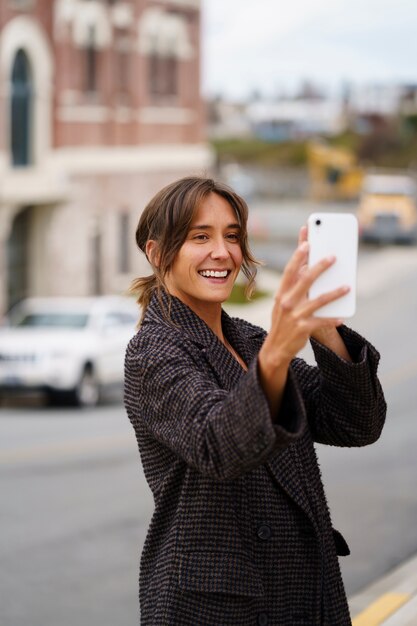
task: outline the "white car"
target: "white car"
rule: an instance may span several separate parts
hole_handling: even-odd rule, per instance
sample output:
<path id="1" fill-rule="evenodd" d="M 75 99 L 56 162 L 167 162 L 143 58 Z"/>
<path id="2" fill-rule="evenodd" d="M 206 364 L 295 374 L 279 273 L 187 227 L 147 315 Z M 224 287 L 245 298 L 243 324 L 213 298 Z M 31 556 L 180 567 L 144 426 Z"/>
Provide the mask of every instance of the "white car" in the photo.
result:
<path id="1" fill-rule="evenodd" d="M 130 298 L 101 296 L 92 298 L 27 298 L 13 308 L 4 326 L 0 328 L 0 392 L 6 390 L 20 391 L 39 390 L 46 392 L 52 401 L 65 401 L 84 406 L 94 406 L 99 400 L 101 387 L 113 385 L 121 385 L 123 381 L 124 356 L 127 343 L 134 333 L 139 316 L 138 305 Z"/>

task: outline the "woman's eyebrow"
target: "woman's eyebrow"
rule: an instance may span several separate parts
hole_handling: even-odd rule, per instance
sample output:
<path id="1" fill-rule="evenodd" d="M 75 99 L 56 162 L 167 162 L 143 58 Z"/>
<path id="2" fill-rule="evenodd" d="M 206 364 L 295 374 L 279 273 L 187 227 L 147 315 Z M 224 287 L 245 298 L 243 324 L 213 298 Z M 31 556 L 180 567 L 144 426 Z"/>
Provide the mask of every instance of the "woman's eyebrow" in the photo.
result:
<path id="1" fill-rule="evenodd" d="M 214 227 L 215 226 L 202 224 L 203 225 L 197 225 L 190 227 L 190 230 L 202 230 L 213 229 Z M 227 224 L 226 228 L 235 229 L 240 229 L 240 225 L 237 223 L 233 223 L 228 225 Z"/>

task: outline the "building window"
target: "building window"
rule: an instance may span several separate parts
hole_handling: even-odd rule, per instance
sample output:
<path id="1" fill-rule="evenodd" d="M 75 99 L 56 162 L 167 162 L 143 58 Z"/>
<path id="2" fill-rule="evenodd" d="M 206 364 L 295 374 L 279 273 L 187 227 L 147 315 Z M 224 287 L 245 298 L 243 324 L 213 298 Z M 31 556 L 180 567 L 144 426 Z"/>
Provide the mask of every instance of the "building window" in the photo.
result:
<path id="1" fill-rule="evenodd" d="M 161 7 L 154 6 L 145 10 L 140 21 L 139 30 L 139 50 L 147 59 L 147 75 L 148 91 L 152 99 L 157 101 L 174 100 L 180 95 L 180 77 L 181 65 L 193 58 L 194 51 L 190 38 L 189 26 L 184 15 L 166 11 Z"/>
<path id="2" fill-rule="evenodd" d="M 129 214 L 125 213 L 119 213 L 119 248 L 118 269 L 119 273 L 129 273 L 131 269 L 130 266 L 130 257 L 129 253 L 130 245 L 130 239 Z"/>
<path id="3" fill-rule="evenodd" d="M 30 251 L 29 240 L 30 242 L 31 221 L 32 211 L 31 207 L 26 207 L 18 213 L 13 222 L 10 235 L 7 244 L 7 308 L 10 308 L 21 300 L 29 295 L 29 279 Z"/>
<path id="4" fill-rule="evenodd" d="M 130 55 L 125 51 L 120 50 L 117 52 L 118 58 L 118 91 L 124 94 L 128 93 L 129 89 L 129 67 Z"/>
<path id="5" fill-rule="evenodd" d="M 96 231 L 93 235 L 91 242 L 92 262 L 92 273 L 91 277 L 92 287 L 92 295 L 102 295 L 102 237 L 100 232 Z"/>
<path id="6" fill-rule="evenodd" d="M 97 89 L 97 59 L 96 38 L 95 27 L 90 25 L 89 29 L 88 42 L 85 51 L 85 88 L 87 92 L 95 92 Z"/>
<path id="7" fill-rule="evenodd" d="M 131 49 L 129 37 L 125 35 L 120 35 L 115 42 L 115 64 L 116 86 L 118 93 L 123 94 L 128 94 L 130 87 L 129 81 L 130 77 L 130 69 Z"/>
<path id="8" fill-rule="evenodd" d="M 152 53 L 149 57 L 149 90 L 151 95 L 155 97 L 163 97 L 176 96 L 178 93 L 178 59 L 174 56 L 161 56 L 156 53 Z"/>
<path id="9" fill-rule="evenodd" d="M 30 66 L 28 58 L 24 50 L 19 49 L 15 57 L 12 70 L 11 107 L 11 144 L 12 162 L 14 166 L 25 166 L 29 165 L 31 161 L 30 150 L 31 120 L 32 116 L 32 79 Z"/>

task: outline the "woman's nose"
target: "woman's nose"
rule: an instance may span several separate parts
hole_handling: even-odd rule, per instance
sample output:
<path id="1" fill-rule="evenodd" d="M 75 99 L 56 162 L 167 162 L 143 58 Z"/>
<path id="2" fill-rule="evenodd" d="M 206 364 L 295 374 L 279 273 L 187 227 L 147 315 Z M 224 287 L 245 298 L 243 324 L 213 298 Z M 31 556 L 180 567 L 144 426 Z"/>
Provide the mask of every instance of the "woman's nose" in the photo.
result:
<path id="1" fill-rule="evenodd" d="M 229 256 L 229 252 L 223 237 L 216 240 L 214 241 L 213 246 L 211 253 L 212 258 L 219 258 L 221 259 L 230 257 Z"/>

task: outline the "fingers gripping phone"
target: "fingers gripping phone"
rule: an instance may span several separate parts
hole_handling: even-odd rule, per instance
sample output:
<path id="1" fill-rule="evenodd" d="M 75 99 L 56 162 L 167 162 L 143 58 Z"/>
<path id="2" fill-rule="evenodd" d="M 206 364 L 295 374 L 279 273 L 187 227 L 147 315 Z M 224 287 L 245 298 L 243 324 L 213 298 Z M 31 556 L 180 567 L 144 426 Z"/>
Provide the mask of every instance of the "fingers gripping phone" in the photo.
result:
<path id="1" fill-rule="evenodd" d="M 336 257 L 335 263 L 316 279 L 309 291 L 309 300 L 313 299 L 322 294 L 346 285 L 350 286 L 350 291 L 340 298 L 323 306 L 314 313 L 315 317 L 347 318 L 354 316 L 356 309 L 356 286 L 358 243 L 358 223 L 356 218 L 353 214 L 345 213 L 313 213 L 308 217 L 309 267 L 314 265 L 325 257 L 332 255 Z"/>

